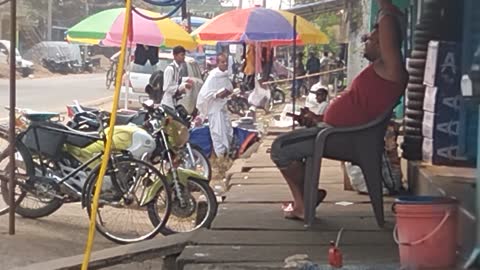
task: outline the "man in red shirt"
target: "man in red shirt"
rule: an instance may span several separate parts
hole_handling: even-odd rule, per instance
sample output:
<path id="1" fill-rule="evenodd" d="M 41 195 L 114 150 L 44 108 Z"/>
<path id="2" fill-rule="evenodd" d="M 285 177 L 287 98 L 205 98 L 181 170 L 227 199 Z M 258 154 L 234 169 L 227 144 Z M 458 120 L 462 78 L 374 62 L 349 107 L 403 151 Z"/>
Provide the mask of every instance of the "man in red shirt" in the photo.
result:
<path id="1" fill-rule="evenodd" d="M 372 63 L 355 77 L 348 91 L 331 102 L 323 118 L 324 123 L 319 123 L 316 117 L 312 112 L 308 112 L 303 115 L 304 123 L 318 123 L 316 126 L 297 130 L 281 135 L 272 143 L 271 157 L 281 172 L 290 188 L 294 201 L 284 206 L 285 218 L 304 219 L 303 189 L 305 166 L 305 158 L 312 155 L 316 136 L 320 130 L 326 126 L 342 127 L 355 126 L 365 124 L 373 120 L 385 112 L 395 104 L 403 94 L 408 80 L 408 74 L 405 69 L 401 52 L 402 36 L 401 23 L 402 25 L 401 12 L 388 0 L 377 0 L 380 10 L 376 26 L 365 38 L 365 46 L 364 57 Z M 326 197 L 326 190 L 319 189 L 318 204 Z"/>

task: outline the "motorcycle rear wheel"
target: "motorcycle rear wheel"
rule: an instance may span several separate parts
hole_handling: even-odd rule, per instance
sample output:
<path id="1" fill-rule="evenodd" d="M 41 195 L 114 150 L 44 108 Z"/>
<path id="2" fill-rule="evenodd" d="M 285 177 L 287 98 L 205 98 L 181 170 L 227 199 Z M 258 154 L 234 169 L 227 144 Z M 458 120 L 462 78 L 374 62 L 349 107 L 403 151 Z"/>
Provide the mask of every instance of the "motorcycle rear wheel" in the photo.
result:
<path id="1" fill-rule="evenodd" d="M 111 241 L 122 244 L 126 244 L 133 243 L 153 238 L 161 231 L 169 217 L 171 209 L 171 193 L 169 184 L 164 176 L 152 165 L 143 161 L 127 157 L 123 157 L 115 161 L 115 169 L 109 168 L 105 176 L 100 196 L 99 206 L 97 211 L 96 224 L 96 228 L 98 232 Z M 84 193 L 83 204 L 87 209 L 87 214 L 91 217 L 93 197 L 100 167 L 98 166 L 91 173 L 86 181 Z M 158 191 L 153 199 L 144 205 L 141 205 L 141 200 L 152 184 L 157 183 L 160 181 L 160 190 L 166 191 L 161 197 Z M 162 212 L 162 222 L 153 224 L 150 219 L 150 211 L 158 213 Z"/>
<path id="2" fill-rule="evenodd" d="M 59 209 L 63 204 L 63 200 L 54 196 L 60 193 L 60 189 L 53 179 L 50 180 L 47 178 L 35 180 L 35 174 L 41 172 L 35 169 L 35 164 L 26 146 L 19 142 L 16 143 L 16 169 L 17 183 L 15 190 L 15 201 L 16 205 L 15 212 L 23 217 L 32 219 L 44 217 L 50 215 Z M 0 164 L 7 164 L 5 167 L 1 166 L 5 173 L 1 173 L 0 188 L 3 200 L 7 206 L 7 208 L 0 209 L 0 214 L 8 211 L 9 195 L 9 187 L 8 170 L 11 165 L 8 159 L 8 154 L 1 153 L 0 156 Z M 29 187 L 29 192 L 25 189 Z"/>

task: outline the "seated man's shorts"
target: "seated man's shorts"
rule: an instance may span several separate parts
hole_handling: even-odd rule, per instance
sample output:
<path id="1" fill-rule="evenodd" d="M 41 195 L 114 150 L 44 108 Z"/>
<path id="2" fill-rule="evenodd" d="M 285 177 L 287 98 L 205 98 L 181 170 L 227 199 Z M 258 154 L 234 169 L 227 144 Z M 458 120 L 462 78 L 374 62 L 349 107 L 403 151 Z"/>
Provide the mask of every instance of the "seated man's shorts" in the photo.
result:
<path id="1" fill-rule="evenodd" d="M 274 163 L 280 168 L 284 168 L 288 167 L 291 162 L 296 161 L 303 161 L 305 158 L 313 155 L 314 148 L 314 144 L 317 134 L 325 127 L 312 127 L 310 128 L 297 129 L 287 133 L 281 135 L 276 138 L 273 143 L 271 149 L 271 158 Z"/>

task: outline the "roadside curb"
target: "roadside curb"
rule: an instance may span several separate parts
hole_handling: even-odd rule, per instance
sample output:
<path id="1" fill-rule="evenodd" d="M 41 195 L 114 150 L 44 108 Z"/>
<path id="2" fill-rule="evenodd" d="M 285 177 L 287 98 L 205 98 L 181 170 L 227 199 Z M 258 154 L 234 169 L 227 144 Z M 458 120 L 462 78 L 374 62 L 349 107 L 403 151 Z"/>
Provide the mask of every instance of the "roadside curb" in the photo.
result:
<path id="1" fill-rule="evenodd" d="M 89 265 L 89 269 L 100 269 L 105 267 L 123 264 L 133 261 L 140 261 L 178 254 L 182 252 L 186 245 L 191 244 L 191 237 L 201 229 L 195 232 L 178 234 L 165 237 L 162 237 L 133 244 L 125 245 L 121 245 L 116 247 L 100 250 L 92 253 Z M 11 270 L 36 270 L 40 269 L 61 270 L 68 270 L 79 269 L 83 261 L 83 255 L 75 255 L 77 256 L 65 257 L 44 262 L 36 263 L 27 266 L 14 268 Z"/>
<path id="2" fill-rule="evenodd" d="M 85 102 L 81 105 L 88 106 L 99 106 L 112 102 L 113 98 L 113 96 L 109 96 L 107 97 L 101 98 L 94 100 Z M 5 117 L 7 118 L 0 118 L 0 123 L 7 122 L 9 118 L 10 117 Z M 66 113 L 66 111 L 62 111 L 64 112 L 57 112 L 61 115 L 67 114 Z"/>
<path id="3" fill-rule="evenodd" d="M 113 101 L 113 96 L 110 96 L 106 97 L 90 101 L 84 103 L 83 105 L 88 106 L 98 106 L 106 104 Z"/>

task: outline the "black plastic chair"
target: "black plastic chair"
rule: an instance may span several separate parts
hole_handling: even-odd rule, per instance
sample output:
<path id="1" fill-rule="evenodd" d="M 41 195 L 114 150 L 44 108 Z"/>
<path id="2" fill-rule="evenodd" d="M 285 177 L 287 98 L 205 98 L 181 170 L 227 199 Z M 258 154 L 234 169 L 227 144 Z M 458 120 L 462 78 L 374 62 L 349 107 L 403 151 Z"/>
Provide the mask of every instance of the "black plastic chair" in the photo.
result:
<path id="1" fill-rule="evenodd" d="M 319 132 L 316 138 L 314 155 L 306 160 L 304 192 L 305 216 L 305 226 L 311 227 L 315 218 L 315 212 L 322 158 L 332 159 L 342 161 L 348 161 L 359 166 L 362 170 L 366 183 L 378 226 L 383 227 L 385 223 L 384 218 L 383 195 L 383 180 L 381 168 L 382 160 L 382 155 L 384 152 L 384 138 L 389 120 L 391 119 L 393 108 L 391 108 L 375 120 L 360 126 L 343 128 L 327 127 Z"/>

